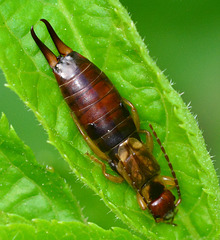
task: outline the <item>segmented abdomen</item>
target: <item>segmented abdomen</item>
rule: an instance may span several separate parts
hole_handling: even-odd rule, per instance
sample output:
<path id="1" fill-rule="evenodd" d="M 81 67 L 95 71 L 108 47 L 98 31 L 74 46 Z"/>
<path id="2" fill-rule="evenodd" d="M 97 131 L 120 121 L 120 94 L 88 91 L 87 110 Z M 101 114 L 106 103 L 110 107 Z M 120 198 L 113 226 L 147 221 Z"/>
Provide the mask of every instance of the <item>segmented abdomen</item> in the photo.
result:
<path id="1" fill-rule="evenodd" d="M 123 103 L 122 99 L 117 91 L 104 73 L 88 60 L 77 53 L 73 52 L 71 54 L 75 64 L 74 75 L 68 80 L 61 78 L 58 80 L 59 86 L 67 103 L 76 116 L 79 122 L 84 128 L 89 137 L 93 140 L 100 149 L 102 151 L 108 154 L 111 158 L 115 158 L 115 153 L 117 153 L 118 145 L 129 136 L 132 136 L 139 139 L 133 120 L 129 112 Z"/>

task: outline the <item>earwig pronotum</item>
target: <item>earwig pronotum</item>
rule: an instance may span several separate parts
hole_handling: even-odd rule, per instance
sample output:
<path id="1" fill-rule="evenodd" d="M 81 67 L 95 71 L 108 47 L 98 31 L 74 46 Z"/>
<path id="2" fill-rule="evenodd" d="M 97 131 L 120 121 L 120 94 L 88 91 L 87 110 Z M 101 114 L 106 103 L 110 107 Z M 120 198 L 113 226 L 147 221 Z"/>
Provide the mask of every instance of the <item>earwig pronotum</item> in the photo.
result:
<path id="1" fill-rule="evenodd" d="M 160 166 L 152 154 L 153 148 L 153 140 L 150 131 L 140 129 L 139 119 L 136 108 L 127 100 L 121 97 L 118 92 L 105 74 L 97 67 L 87 59 L 67 46 L 61 41 L 48 21 L 44 19 L 41 19 L 45 24 L 52 39 L 61 56 L 56 57 L 52 52 L 36 35 L 32 25 L 31 32 L 33 38 L 45 57 L 52 69 L 64 98 L 71 110 L 72 117 L 81 134 L 94 153 L 101 159 L 107 161 L 112 169 L 118 173 L 118 176 L 114 176 L 106 172 L 106 165 L 101 161 L 95 157 L 89 155 L 91 159 L 101 165 L 104 176 L 108 179 L 114 182 L 119 183 L 125 179 L 137 192 L 137 200 L 142 210 L 148 208 L 156 222 L 164 222 L 174 224 L 173 220 L 176 213 L 176 207 L 181 203 L 181 194 L 177 178 L 167 154 L 151 124 L 149 125 L 167 161 L 172 174 L 173 178 L 160 175 Z M 175 204 L 175 197 L 169 189 L 176 187 L 178 195 L 178 199 Z M 142 142 L 139 134 L 146 134 L 146 143 Z M 131 110 L 131 115 L 129 111 L 128 106 Z"/>

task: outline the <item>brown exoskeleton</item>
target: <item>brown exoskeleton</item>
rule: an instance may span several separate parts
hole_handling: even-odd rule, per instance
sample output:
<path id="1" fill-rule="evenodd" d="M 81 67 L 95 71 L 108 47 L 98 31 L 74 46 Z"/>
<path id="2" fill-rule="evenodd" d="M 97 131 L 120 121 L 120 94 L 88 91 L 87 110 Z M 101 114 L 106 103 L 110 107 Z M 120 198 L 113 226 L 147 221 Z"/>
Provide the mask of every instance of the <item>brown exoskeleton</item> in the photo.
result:
<path id="1" fill-rule="evenodd" d="M 149 209 L 156 222 L 163 222 L 172 223 L 176 212 L 176 208 L 181 201 L 181 194 L 176 176 L 170 161 L 156 133 L 153 129 L 151 123 L 150 126 L 164 154 L 172 173 L 173 178 L 160 175 L 160 166 L 152 154 L 153 146 L 153 141 L 150 132 L 145 130 L 140 130 L 139 118 L 135 107 L 127 100 L 122 98 L 108 78 L 102 71 L 87 59 L 67 46 L 61 41 L 47 20 L 40 19 L 45 23 L 50 35 L 60 54 L 57 58 L 41 41 L 36 35 L 32 26 L 31 33 L 33 38 L 41 50 L 52 69 L 64 98 L 71 110 L 73 119 L 83 137 L 95 154 L 100 158 L 108 162 L 113 170 L 117 172 L 120 176 L 114 176 L 107 173 L 105 164 L 92 155 L 90 158 L 98 163 L 102 166 L 102 171 L 106 178 L 115 182 L 121 182 L 125 179 L 137 193 L 137 200 L 142 210 Z M 179 199 L 175 202 L 174 196 L 169 189 L 176 186 Z M 146 134 L 146 143 L 142 142 L 139 135 L 141 133 Z M 131 108 L 131 114 L 127 108 Z"/>

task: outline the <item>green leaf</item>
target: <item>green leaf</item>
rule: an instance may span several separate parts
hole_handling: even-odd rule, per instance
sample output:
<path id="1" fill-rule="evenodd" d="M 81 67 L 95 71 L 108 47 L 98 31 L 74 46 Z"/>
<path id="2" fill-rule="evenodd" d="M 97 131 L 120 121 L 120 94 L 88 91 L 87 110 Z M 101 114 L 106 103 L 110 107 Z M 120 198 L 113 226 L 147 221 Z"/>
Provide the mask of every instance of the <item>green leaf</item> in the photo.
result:
<path id="1" fill-rule="evenodd" d="M 40 166 L 36 161 L 31 150 L 19 139 L 12 127 L 9 128 L 8 122 L 4 114 L 0 120 L 0 200 L 0 210 L 9 213 L 13 213 L 23 217 L 28 220 L 39 218 L 48 220 L 55 219 L 59 221 L 78 221 L 85 222 L 80 208 L 77 202 L 67 184 L 56 174 Z"/>
<path id="2" fill-rule="evenodd" d="M 117 228 L 113 228 L 110 230 L 105 230 L 92 223 L 85 224 L 80 222 L 59 222 L 56 220 L 51 221 L 39 219 L 35 219 L 31 221 L 28 221 L 18 216 L 11 214 L 0 213 L 0 230 L 1 234 L 0 239 L 8 240 L 15 239 L 33 239 L 31 240 L 43 239 L 54 240 L 81 239 L 85 240 L 90 239 L 99 240 L 103 239 L 120 240 L 132 239 L 136 240 L 141 239 L 133 235 L 128 231 L 123 229 Z"/>
<path id="3" fill-rule="evenodd" d="M 101 197 L 109 208 L 124 222 L 132 229 L 146 238 L 155 239 L 161 238 L 168 239 L 181 239 L 185 238 L 198 239 L 205 237 L 211 239 L 217 236 L 219 228 L 219 191 L 217 178 L 209 155 L 206 150 L 203 138 L 195 120 L 183 102 L 178 93 L 173 90 L 168 81 L 149 56 L 146 47 L 137 32 L 135 26 L 125 10 L 117 0 L 98 0 L 84 1 L 80 0 L 46 1 L 29 1 L 20 0 L 19 4 L 11 0 L 3 2 L 0 6 L 1 18 L 1 36 L 0 43 L 1 55 L 0 64 L 7 79 L 8 84 L 33 111 L 48 133 L 50 142 L 56 147 L 67 161 L 75 174 Z M 39 22 L 39 18 L 45 18 L 51 23 L 63 41 L 72 48 L 88 58 L 107 74 L 121 94 L 135 105 L 139 113 L 142 128 L 147 128 L 149 122 L 153 125 L 164 146 L 172 162 L 177 175 L 182 193 L 182 202 L 175 220 L 179 227 L 174 227 L 164 224 L 156 224 L 149 212 L 140 210 L 136 200 L 135 192 L 125 183 L 119 185 L 106 180 L 102 174 L 99 166 L 88 159 L 85 154 L 89 149 L 78 132 L 70 116 L 69 110 L 62 97 L 53 75 L 46 61 L 32 39 L 29 32 L 31 24 L 35 26 L 35 30 L 40 38 L 52 51 L 57 52 L 43 24 Z M 160 163 L 163 175 L 170 175 L 170 171 L 159 148 L 155 143 L 154 154 Z"/>
<path id="4" fill-rule="evenodd" d="M 0 120 L 0 176 L 0 186 L 0 239 L 66 239 L 119 239 L 140 239 L 133 235 L 126 230 L 118 228 L 113 228 L 110 230 L 105 230 L 92 223 L 87 223 L 83 217 L 80 209 L 69 188 L 58 175 L 44 169 L 37 164 L 30 149 L 18 138 L 13 128 L 8 126 L 8 122 L 4 114 Z"/>

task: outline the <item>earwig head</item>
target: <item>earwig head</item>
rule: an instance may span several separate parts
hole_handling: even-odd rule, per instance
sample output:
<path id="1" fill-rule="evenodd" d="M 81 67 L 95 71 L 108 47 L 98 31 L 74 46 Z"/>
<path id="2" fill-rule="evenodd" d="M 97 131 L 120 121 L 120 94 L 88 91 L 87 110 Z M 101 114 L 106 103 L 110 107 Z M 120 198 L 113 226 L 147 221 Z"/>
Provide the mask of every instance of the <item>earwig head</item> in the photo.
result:
<path id="1" fill-rule="evenodd" d="M 37 37 L 32 26 L 31 29 L 31 34 L 34 40 L 44 55 L 49 64 L 51 68 L 54 68 L 59 61 L 59 60 L 49 48 Z M 65 57 L 66 56 L 70 53 L 74 51 L 73 50 L 64 44 L 57 35 L 52 27 L 48 21 L 44 19 L 41 19 L 42 22 L 44 22 L 53 41 L 59 53 Z"/>
<path id="2" fill-rule="evenodd" d="M 165 187 L 162 180 L 161 180 L 160 176 L 156 176 L 152 181 L 149 181 L 149 183 L 143 186 L 140 192 L 143 197 L 145 200 L 149 209 L 153 216 L 156 222 L 164 222 L 173 224 L 173 220 L 176 213 L 175 208 L 176 210 L 175 200 L 175 196 L 167 189 Z"/>

